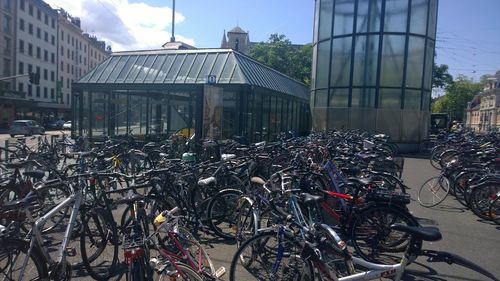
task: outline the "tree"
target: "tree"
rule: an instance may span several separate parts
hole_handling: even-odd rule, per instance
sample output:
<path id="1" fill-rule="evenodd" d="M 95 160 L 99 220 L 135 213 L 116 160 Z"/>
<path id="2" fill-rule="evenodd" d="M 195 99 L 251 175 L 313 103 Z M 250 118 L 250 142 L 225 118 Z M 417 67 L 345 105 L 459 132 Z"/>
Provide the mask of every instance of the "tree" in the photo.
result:
<path id="1" fill-rule="evenodd" d="M 287 75 L 308 85 L 310 85 L 312 57 L 312 46 L 308 44 L 302 47 L 293 46 L 290 40 L 285 37 L 287 36 L 274 33 L 276 34 L 271 34 L 267 42 L 261 42 L 252 46 L 249 51 L 249 56 L 254 59 L 274 69 Z"/>
<path id="2" fill-rule="evenodd" d="M 441 88 L 445 89 L 446 88 L 453 83 L 453 77 L 452 75 L 448 73 L 448 65 L 444 64 L 439 65 L 439 66 L 435 63 L 434 62 L 433 68 L 432 87 L 435 88 Z"/>
<path id="3" fill-rule="evenodd" d="M 444 112 L 449 114 L 452 120 L 462 121 L 467 104 L 477 94 L 482 90 L 482 83 L 475 83 L 470 79 L 463 75 L 458 75 L 457 79 L 447 86 L 445 95 L 435 100 L 432 105 L 432 112 Z"/>

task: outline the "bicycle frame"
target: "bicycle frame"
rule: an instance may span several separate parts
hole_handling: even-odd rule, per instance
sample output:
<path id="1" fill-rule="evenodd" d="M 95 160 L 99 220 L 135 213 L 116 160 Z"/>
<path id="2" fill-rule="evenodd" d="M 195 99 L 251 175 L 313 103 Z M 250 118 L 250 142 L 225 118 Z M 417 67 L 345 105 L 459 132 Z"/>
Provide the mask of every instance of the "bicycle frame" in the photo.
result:
<path id="1" fill-rule="evenodd" d="M 46 214 L 39 218 L 34 224 L 31 231 L 28 235 L 30 238 L 30 245 L 21 269 L 18 281 L 22 280 L 31 253 L 35 247 L 39 247 L 43 255 L 46 264 L 52 265 L 55 264 L 62 264 L 62 271 L 64 271 L 66 267 L 66 263 L 62 263 L 66 260 L 66 249 L 71 235 L 73 231 L 73 227 L 75 223 L 77 214 L 83 201 L 83 195 L 82 191 L 78 191 L 73 194 L 51 210 Z M 50 256 L 48 251 L 43 244 L 42 233 L 42 229 L 45 223 L 63 209 L 72 205 L 73 207 L 70 215 L 70 219 L 63 238 L 60 251 L 56 260 L 53 260 Z"/>

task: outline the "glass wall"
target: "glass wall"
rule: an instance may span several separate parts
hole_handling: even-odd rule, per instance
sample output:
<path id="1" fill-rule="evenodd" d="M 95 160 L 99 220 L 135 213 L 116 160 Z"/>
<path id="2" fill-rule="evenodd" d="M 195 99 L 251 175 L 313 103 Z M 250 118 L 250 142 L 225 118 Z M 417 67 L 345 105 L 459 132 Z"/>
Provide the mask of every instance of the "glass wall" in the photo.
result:
<path id="1" fill-rule="evenodd" d="M 75 95 L 74 103 L 75 113 L 75 125 L 73 131 L 76 135 L 90 136 L 95 137 L 131 134 L 135 136 L 152 135 L 169 135 L 185 128 L 195 131 L 197 122 L 204 122 L 197 119 L 197 97 L 202 92 L 191 90 L 180 91 L 176 90 L 150 91 L 114 91 L 100 92 L 83 91 Z M 243 87 L 239 89 L 222 89 L 222 106 L 217 110 L 222 111 L 221 132 L 220 137 L 224 139 L 239 135 L 244 135 L 251 141 L 273 141 L 282 133 L 290 130 L 298 134 L 307 132 L 309 128 L 309 119 L 307 109 L 307 100 L 303 100 L 267 90 L 254 90 L 250 87 Z"/>
<path id="2" fill-rule="evenodd" d="M 428 112 L 431 88 L 432 68 L 436 35 L 437 0 L 316 0 L 315 13 L 313 52 L 313 73 L 311 89 L 311 106 L 313 110 L 313 118 L 325 118 L 324 107 L 329 111 L 328 116 L 336 115 L 334 108 L 347 107 L 366 108 L 366 110 L 381 109 Z M 354 129 L 356 125 L 344 124 Z M 348 122 L 349 118 L 339 118 Z M 395 119 L 403 115 L 394 115 Z M 377 125 L 377 130 L 383 128 Z"/>

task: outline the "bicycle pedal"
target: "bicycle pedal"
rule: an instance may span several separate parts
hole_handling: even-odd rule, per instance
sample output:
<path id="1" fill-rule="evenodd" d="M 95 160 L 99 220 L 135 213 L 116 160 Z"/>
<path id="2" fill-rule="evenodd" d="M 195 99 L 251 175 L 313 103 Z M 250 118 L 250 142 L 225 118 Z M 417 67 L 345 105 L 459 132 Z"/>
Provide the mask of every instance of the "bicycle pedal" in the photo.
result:
<path id="1" fill-rule="evenodd" d="M 218 279 L 223 276 L 226 272 L 226 271 L 225 267 L 221 267 L 217 270 L 216 270 L 215 274 L 215 278 Z"/>

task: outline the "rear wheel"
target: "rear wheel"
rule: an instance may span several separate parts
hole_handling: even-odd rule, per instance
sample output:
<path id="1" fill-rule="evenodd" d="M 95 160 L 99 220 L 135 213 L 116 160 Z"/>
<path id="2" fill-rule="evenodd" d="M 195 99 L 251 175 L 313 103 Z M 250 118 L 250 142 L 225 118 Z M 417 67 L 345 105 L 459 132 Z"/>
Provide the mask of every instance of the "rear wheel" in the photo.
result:
<path id="1" fill-rule="evenodd" d="M 411 237 L 406 233 L 401 232 L 391 229 L 391 225 L 396 224 L 402 224 L 412 226 L 418 226 L 418 223 L 412 215 L 400 208 L 388 206 L 372 206 L 363 210 L 355 217 L 350 231 L 351 235 L 352 244 L 355 249 L 356 253 L 364 259 L 372 262 L 386 264 L 394 264 L 401 260 L 403 253 L 408 245 Z"/>

